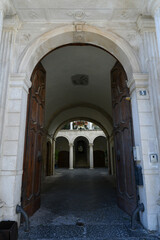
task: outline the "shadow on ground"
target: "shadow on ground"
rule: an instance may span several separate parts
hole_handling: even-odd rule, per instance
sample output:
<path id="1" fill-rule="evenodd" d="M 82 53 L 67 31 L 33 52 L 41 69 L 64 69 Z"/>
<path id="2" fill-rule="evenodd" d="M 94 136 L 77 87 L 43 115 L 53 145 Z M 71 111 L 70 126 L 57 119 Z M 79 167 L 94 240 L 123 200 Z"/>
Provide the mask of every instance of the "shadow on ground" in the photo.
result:
<path id="1" fill-rule="evenodd" d="M 65 170 L 56 170 L 56 173 L 54 177 L 48 177 L 42 187 L 42 201 L 41 208 L 30 219 L 30 232 L 25 234 L 23 225 L 19 228 L 19 240 L 47 240 L 52 239 L 79 240 L 83 239 L 88 240 L 142 240 L 156 240 L 160 238 L 152 233 L 148 233 L 140 224 L 137 224 L 137 228 L 134 232 L 130 228 L 130 217 L 120 209 L 118 207 L 116 203 L 116 191 L 113 177 L 107 175 L 107 170 L 105 169 L 92 170 L 88 169 L 83 169 Z"/>

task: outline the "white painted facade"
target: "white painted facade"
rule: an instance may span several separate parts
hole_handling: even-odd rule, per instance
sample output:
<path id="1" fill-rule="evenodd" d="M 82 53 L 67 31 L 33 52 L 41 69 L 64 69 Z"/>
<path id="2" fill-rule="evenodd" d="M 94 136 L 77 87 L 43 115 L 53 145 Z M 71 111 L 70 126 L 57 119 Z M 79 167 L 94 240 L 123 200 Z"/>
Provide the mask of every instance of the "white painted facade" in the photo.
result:
<path id="1" fill-rule="evenodd" d="M 26 115 L 28 90 L 31 85 L 30 79 L 34 68 L 39 61 L 48 53 L 56 48 L 66 44 L 77 43 L 89 43 L 102 48 L 110 53 L 121 62 L 127 74 L 128 80 L 128 87 L 130 88 L 135 145 L 140 148 L 140 157 L 137 162 L 143 167 L 143 172 L 144 186 L 139 187 L 140 201 L 144 203 L 145 207 L 145 211 L 141 215 L 141 220 L 144 227 L 150 230 L 156 230 L 160 229 L 160 162 L 151 162 L 150 154 L 157 154 L 159 160 L 160 138 L 160 61 L 160 0 L 145 0 L 141 1 L 137 0 L 91 1 L 77 1 L 73 0 L 66 4 L 66 1 L 42 1 L 38 0 L 32 1 L 13 0 L 12 2 L 8 0 L 2 0 L 0 4 L 0 67 L 1 69 L 0 82 L 0 197 L 1 203 L 0 220 L 8 220 L 12 219 L 19 221 L 20 216 L 15 213 L 16 205 L 20 204 L 23 167 L 23 161 Z M 97 108 L 87 105 L 81 104 L 78 106 L 74 106 L 66 108 L 54 117 L 52 122 L 48 125 L 48 130 L 50 134 L 54 134 L 64 122 L 76 119 L 80 117 L 100 124 L 107 133 L 111 137 L 113 128 L 109 117 Z M 141 91 L 146 91 L 146 95 L 140 95 Z"/>

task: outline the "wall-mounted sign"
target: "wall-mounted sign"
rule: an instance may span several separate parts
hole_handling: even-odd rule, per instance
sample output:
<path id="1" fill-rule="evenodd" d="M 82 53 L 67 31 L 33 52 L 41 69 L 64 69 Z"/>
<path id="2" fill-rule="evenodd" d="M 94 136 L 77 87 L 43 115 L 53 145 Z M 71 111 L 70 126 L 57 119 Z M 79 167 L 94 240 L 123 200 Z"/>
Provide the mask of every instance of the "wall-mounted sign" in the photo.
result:
<path id="1" fill-rule="evenodd" d="M 141 96 L 146 96 L 147 95 L 147 91 L 145 90 L 140 90 L 139 93 Z"/>

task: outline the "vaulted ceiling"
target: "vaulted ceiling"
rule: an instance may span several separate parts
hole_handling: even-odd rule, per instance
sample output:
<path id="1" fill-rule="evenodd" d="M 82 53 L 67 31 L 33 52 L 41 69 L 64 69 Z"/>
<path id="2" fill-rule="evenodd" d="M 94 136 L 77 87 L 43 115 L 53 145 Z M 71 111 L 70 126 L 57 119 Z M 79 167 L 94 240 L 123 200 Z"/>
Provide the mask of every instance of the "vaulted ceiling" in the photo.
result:
<path id="1" fill-rule="evenodd" d="M 59 122 L 63 122 L 67 115 L 66 111 L 70 111 L 70 118 L 79 117 L 84 117 L 84 113 L 86 108 L 89 110 L 85 113 L 86 118 L 93 119 L 101 118 L 98 120 L 102 122 L 102 117 L 98 117 L 99 114 L 111 121 L 112 118 L 111 89 L 110 72 L 116 61 L 117 60 L 108 53 L 101 49 L 90 45 L 83 45 L 81 46 L 66 46 L 58 49 L 54 51 L 47 56 L 42 60 L 42 64 L 46 70 L 47 75 L 46 88 L 46 126 L 50 127 L 57 117 L 59 120 Z M 79 74 L 83 74 L 88 76 L 88 81 L 87 85 L 80 85 L 82 84 L 75 85 L 72 81 L 72 76 Z M 75 113 L 75 109 L 79 109 L 78 112 Z M 93 109 L 91 114 L 90 109 Z"/>

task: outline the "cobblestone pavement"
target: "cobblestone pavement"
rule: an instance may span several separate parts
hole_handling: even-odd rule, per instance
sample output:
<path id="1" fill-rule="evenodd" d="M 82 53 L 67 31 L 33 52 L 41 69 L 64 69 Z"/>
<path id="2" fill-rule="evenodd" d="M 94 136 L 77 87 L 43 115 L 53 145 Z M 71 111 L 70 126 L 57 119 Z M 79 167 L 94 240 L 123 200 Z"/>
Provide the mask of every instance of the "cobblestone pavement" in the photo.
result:
<path id="1" fill-rule="evenodd" d="M 155 240 L 160 239 L 156 234 L 147 232 L 139 223 L 137 226 L 137 230 L 134 231 L 130 229 L 130 217 L 116 206 L 116 195 L 113 178 L 106 174 L 106 169 L 93 170 L 87 169 L 76 169 L 72 170 L 56 170 L 56 173 L 54 177 L 48 177 L 43 187 L 42 202 L 40 210 L 35 213 L 33 217 L 30 218 L 30 232 L 25 234 L 23 225 L 19 228 L 19 240 L 49 240 L 53 239 L 76 240 L 145 240 Z"/>

